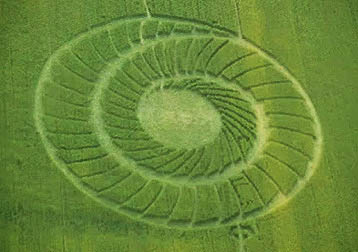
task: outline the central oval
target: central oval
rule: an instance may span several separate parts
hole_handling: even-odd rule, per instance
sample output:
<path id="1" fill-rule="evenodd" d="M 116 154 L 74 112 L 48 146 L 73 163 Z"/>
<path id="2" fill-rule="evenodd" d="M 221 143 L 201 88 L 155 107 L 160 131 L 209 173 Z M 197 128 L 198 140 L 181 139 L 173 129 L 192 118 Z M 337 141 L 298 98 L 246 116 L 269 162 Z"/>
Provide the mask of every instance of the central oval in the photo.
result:
<path id="1" fill-rule="evenodd" d="M 193 92 L 185 90 L 158 89 L 142 97 L 139 103 L 138 110 L 138 118 L 143 128 L 156 140 L 169 147 L 179 149 L 192 149 L 212 142 L 220 133 L 222 124 L 220 115 L 213 105 L 199 95 Z"/>

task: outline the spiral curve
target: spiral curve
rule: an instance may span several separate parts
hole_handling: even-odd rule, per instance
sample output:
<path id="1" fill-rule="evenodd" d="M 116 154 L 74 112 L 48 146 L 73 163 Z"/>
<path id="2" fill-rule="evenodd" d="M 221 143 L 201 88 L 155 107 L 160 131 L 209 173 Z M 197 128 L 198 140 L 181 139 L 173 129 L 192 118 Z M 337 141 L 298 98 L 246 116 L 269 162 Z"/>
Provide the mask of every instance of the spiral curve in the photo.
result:
<path id="1" fill-rule="evenodd" d="M 35 121 L 43 142 L 50 157 L 72 182 L 82 191 L 103 205 L 136 219 L 158 225 L 180 228 L 210 228 L 241 222 L 267 214 L 288 201 L 303 187 L 312 175 L 319 161 L 322 139 L 319 121 L 311 101 L 298 82 L 287 70 L 268 54 L 245 39 L 238 38 L 226 30 L 205 24 L 165 17 L 138 17 L 120 20 L 94 29 L 82 34 L 59 49 L 50 57 L 43 70 L 36 93 L 35 110 Z"/>

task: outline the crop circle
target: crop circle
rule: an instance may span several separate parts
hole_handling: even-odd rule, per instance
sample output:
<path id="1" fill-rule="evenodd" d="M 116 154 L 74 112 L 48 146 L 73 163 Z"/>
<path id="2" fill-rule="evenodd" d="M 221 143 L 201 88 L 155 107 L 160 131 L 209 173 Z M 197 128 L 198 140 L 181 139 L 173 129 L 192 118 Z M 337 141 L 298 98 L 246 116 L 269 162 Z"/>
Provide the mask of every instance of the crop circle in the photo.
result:
<path id="1" fill-rule="evenodd" d="M 158 225 L 179 228 L 211 228 L 249 220 L 267 214 L 286 202 L 302 189 L 313 173 L 319 161 L 322 141 L 319 121 L 311 101 L 298 82 L 288 71 L 273 58 L 247 40 L 239 38 L 221 28 L 173 18 L 150 17 L 123 19 L 84 33 L 63 46 L 52 55 L 44 67 L 36 93 L 35 108 L 36 125 L 50 158 L 79 189 L 103 205 L 132 218 Z"/>

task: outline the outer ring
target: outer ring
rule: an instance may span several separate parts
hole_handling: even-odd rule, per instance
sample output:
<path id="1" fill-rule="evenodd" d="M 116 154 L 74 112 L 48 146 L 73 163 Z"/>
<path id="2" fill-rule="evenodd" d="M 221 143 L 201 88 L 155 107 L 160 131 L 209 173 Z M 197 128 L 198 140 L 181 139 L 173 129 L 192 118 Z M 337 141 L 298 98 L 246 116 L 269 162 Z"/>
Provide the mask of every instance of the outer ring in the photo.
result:
<path id="1" fill-rule="evenodd" d="M 244 219 L 235 221 L 238 223 L 244 220 L 244 222 L 263 216 L 272 212 L 281 206 L 285 204 L 291 199 L 300 191 L 313 175 L 318 166 L 322 150 L 322 145 L 323 141 L 320 123 L 314 107 L 309 97 L 304 91 L 300 84 L 289 71 L 270 55 L 251 42 L 244 38 L 233 37 L 228 39 L 235 44 L 249 48 L 257 52 L 262 57 L 272 64 L 276 70 L 282 74 L 293 83 L 294 87 L 304 99 L 309 109 L 314 121 L 316 137 L 316 144 L 312 160 L 303 179 L 297 183 L 295 187 L 290 192 L 285 199 L 279 198 L 274 200 L 272 204 L 268 205 L 261 211 L 256 214 L 251 215 Z M 42 141 L 46 147 L 46 151 L 56 165 L 75 186 L 94 200 L 104 205 L 121 214 L 127 215 L 129 218 L 131 216 L 119 210 L 116 205 L 109 201 L 96 197 L 95 191 L 85 186 L 82 181 L 71 172 L 66 166 L 61 159 L 57 157 L 56 149 L 47 138 L 44 131 L 45 128 L 41 118 L 43 113 L 41 94 L 42 90 L 44 87 L 47 74 L 51 67 L 53 59 L 56 57 L 57 53 L 70 47 L 69 43 L 66 43 L 57 50 L 47 61 L 41 73 L 35 95 L 34 118 L 36 127 L 40 135 Z M 165 227 L 173 228 L 173 226 L 164 225 L 153 222 L 147 219 L 141 219 L 141 221 Z M 72 42 L 81 40 L 91 34 L 83 34 L 70 42 Z M 209 228 L 218 228 L 227 225 L 232 225 L 232 222 L 222 225 L 218 225 Z M 90 33 L 94 33 L 102 27 L 98 27 L 90 31 Z M 201 227 L 197 227 L 197 229 L 208 229 L 207 225 Z M 96 104 L 99 100 L 94 100 L 92 104 Z M 106 25 L 107 26 L 112 26 L 117 22 Z M 99 88 L 96 92 L 102 92 Z M 180 226 L 174 228 L 182 229 Z M 173 19 L 174 22 L 179 20 Z"/>

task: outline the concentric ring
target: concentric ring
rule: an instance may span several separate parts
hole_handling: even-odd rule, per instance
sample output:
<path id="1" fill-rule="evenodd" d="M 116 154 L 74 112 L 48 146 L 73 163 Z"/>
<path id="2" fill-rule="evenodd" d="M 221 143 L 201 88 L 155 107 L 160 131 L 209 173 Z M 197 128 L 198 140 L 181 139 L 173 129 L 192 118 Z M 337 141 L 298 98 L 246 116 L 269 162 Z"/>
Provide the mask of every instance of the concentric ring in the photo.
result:
<path id="1" fill-rule="evenodd" d="M 180 228 L 209 228 L 241 222 L 267 214 L 293 197 L 306 183 L 312 175 L 319 161 L 322 140 L 318 118 L 309 98 L 295 78 L 273 58 L 250 42 L 236 37 L 222 29 L 188 21 L 166 18 L 152 17 L 148 18 L 128 18 L 88 31 L 63 46 L 52 55 L 44 67 L 36 93 L 35 110 L 35 121 L 46 149 L 53 161 L 78 188 L 105 206 L 136 219 L 158 225 Z M 185 92 L 198 95 L 213 106 L 220 116 L 221 125 L 218 135 L 200 145 L 186 146 L 182 144 L 177 148 L 150 134 L 138 115 L 138 107 L 144 96 L 158 90 L 168 90 L 176 95 Z M 188 121 L 196 119 L 192 112 Z"/>

